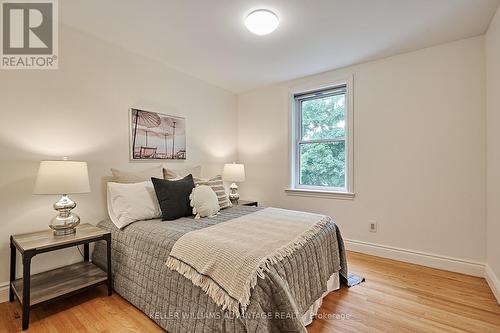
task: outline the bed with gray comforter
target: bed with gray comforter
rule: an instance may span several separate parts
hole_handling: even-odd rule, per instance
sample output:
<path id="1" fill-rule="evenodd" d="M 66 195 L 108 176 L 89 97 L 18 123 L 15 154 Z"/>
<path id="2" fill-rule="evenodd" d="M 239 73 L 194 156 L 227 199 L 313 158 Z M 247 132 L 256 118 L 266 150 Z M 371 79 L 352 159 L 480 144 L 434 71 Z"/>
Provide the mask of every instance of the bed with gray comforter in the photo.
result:
<path id="1" fill-rule="evenodd" d="M 201 333 L 210 332 L 250 332 L 261 333 L 292 332 L 307 332 L 300 318 L 309 308 L 327 289 L 327 281 L 332 274 L 339 272 L 342 279 L 348 276 L 343 243 L 339 229 L 333 221 L 325 226 L 322 231 L 291 255 L 272 266 L 265 279 L 260 279 L 252 292 L 250 304 L 244 316 L 236 316 L 226 311 L 222 311 L 207 294 L 182 275 L 167 268 L 165 262 L 175 242 L 185 233 L 207 227 L 253 212 L 261 208 L 239 206 L 226 209 L 215 217 L 198 219 L 184 218 L 172 221 L 151 220 L 136 222 L 120 230 L 109 220 L 100 222 L 99 226 L 112 232 L 112 270 L 115 291 L 147 315 L 160 326 L 170 333 L 185 332 Z M 98 242 L 93 253 L 93 260 L 97 265 L 105 266 L 106 253 L 104 244 Z"/>

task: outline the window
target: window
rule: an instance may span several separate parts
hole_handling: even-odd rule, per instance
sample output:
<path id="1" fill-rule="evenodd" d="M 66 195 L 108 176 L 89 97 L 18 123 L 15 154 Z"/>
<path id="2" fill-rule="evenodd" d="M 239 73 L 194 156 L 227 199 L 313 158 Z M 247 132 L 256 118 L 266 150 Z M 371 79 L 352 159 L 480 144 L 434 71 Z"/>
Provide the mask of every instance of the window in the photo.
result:
<path id="1" fill-rule="evenodd" d="M 350 97 L 350 81 L 336 84 L 329 87 L 316 90 L 293 94 L 292 109 L 292 190 L 350 193 L 352 192 L 352 117 Z"/>

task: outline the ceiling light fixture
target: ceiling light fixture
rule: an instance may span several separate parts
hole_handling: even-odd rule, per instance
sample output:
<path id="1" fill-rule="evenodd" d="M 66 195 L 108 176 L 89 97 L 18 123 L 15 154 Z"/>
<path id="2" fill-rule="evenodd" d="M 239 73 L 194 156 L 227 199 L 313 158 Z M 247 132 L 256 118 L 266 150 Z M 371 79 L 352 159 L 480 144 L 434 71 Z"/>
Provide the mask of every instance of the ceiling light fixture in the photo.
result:
<path id="1" fill-rule="evenodd" d="M 269 10 L 263 9 L 253 10 L 246 18 L 245 21 L 245 25 L 249 31 L 255 34 L 260 35 L 266 35 L 271 33 L 277 28 L 279 24 L 279 20 L 276 14 Z"/>

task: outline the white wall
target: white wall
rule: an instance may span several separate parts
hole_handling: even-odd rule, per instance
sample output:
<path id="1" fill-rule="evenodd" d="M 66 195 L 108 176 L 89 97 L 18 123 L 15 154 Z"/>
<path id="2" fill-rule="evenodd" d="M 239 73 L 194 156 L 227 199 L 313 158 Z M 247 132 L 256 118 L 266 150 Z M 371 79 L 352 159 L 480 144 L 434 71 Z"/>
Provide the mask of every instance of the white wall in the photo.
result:
<path id="1" fill-rule="evenodd" d="M 477 262 L 485 262 L 485 92 L 484 37 L 477 37 L 304 78 L 259 89 L 238 96 L 238 144 L 239 160 L 244 163 L 247 171 L 247 182 L 241 184 L 242 198 L 258 200 L 265 205 L 330 214 L 340 226 L 345 238 Z M 354 200 L 344 200 L 287 196 L 283 190 L 289 185 L 289 92 L 295 85 L 327 83 L 350 74 L 354 75 L 354 184 L 356 196 Z M 378 221 L 378 233 L 369 233 L 367 222 L 371 219 Z"/>
<path id="2" fill-rule="evenodd" d="M 8 249 L 9 235 L 46 229 L 50 219 L 55 213 L 52 209 L 52 203 L 57 200 L 57 196 L 35 196 L 31 194 L 39 162 L 43 159 L 58 159 L 64 156 L 88 161 L 92 193 L 72 196 L 78 204 L 76 211 L 84 222 L 96 223 L 106 217 L 103 178 L 108 176 L 110 167 L 132 168 L 141 169 L 158 162 L 129 163 L 128 110 L 132 106 L 183 116 L 187 118 L 187 161 L 175 163 L 174 167 L 203 164 L 206 174 L 220 172 L 223 164 L 236 159 L 236 109 L 237 105 L 236 96 L 226 91 L 175 71 L 155 62 L 65 27 L 60 28 L 60 69 L 52 71 L 0 71 L 0 283 L 8 281 L 9 255 Z M 51 253 L 38 256 L 33 259 L 33 268 L 35 272 L 80 259 L 76 248 L 59 254 Z"/>
<path id="3" fill-rule="evenodd" d="M 334 217 L 346 238 L 473 261 L 485 262 L 486 207 L 485 202 L 486 156 L 484 38 L 478 37 L 267 87 L 237 96 L 190 77 L 162 65 L 66 27 L 60 27 L 60 69 L 55 71 L 0 71 L 0 235 L 0 288 L 8 279 L 8 238 L 10 234 L 45 229 L 53 213 L 51 206 L 56 197 L 30 195 L 39 160 L 67 156 L 89 162 L 92 193 L 73 196 L 79 205 L 76 210 L 85 222 L 95 223 L 106 217 L 104 194 L 104 178 L 108 176 L 110 167 L 134 168 L 139 169 L 155 163 L 130 163 L 128 157 L 128 108 L 132 105 L 187 117 L 188 160 L 175 166 L 203 164 L 207 175 L 220 171 L 222 163 L 236 159 L 236 138 L 240 159 L 247 167 L 247 181 L 241 184 L 242 197 L 259 200 L 262 204 L 325 213 Z M 354 74 L 355 156 L 355 200 L 290 197 L 283 191 L 289 184 L 288 123 L 288 93 L 294 86 L 328 82 L 349 74 Z M 486 38 L 488 66 L 488 263 L 499 277 L 500 211 L 495 201 L 498 197 L 500 156 L 496 144 L 500 139 L 494 126 L 500 119 L 498 95 L 500 22 L 498 13 Z M 80 258 L 75 248 L 58 253 L 43 254 L 34 258 L 34 272 L 62 265 Z M 368 232 L 368 219 L 376 219 L 379 224 L 377 233 Z"/>
<path id="4" fill-rule="evenodd" d="M 500 199 L 500 8 L 496 14 L 491 24 L 485 39 L 486 49 L 487 91 L 487 261 L 490 268 L 493 273 L 490 278 L 496 285 L 497 297 L 500 302 L 500 207 L 499 203 Z"/>

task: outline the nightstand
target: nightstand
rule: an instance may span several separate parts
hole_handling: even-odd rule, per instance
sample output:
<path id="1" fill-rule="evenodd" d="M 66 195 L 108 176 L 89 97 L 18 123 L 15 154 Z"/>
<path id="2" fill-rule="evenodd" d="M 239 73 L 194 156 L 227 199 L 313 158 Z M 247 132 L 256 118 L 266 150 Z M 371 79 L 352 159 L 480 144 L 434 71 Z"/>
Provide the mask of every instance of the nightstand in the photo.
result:
<path id="1" fill-rule="evenodd" d="M 10 236 L 10 279 L 9 302 L 13 301 L 15 296 L 19 301 L 22 307 L 22 327 L 25 331 L 29 325 L 29 313 L 31 308 L 47 301 L 76 293 L 83 290 L 100 284 L 107 283 L 109 296 L 112 292 L 111 263 L 111 232 L 88 224 L 81 224 L 76 227 L 76 234 L 55 237 L 52 230 Z M 31 276 L 31 259 L 38 254 L 49 252 L 84 244 L 84 261 Z M 107 242 L 107 267 L 105 271 L 89 261 L 89 243 L 102 240 Z M 21 253 L 23 264 L 23 275 L 22 279 L 16 279 L 16 249 Z"/>
<path id="2" fill-rule="evenodd" d="M 235 204 L 233 205 L 238 206 L 253 206 L 257 207 L 258 206 L 258 202 L 257 201 L 243 200 L 237 200 L 239 201 Z"/>

